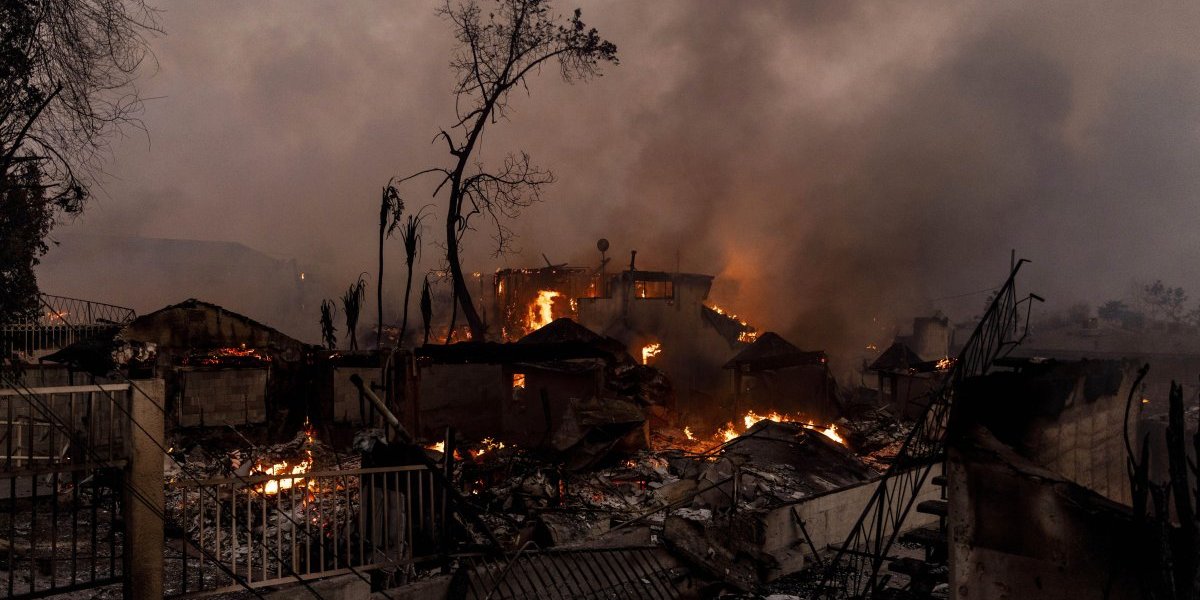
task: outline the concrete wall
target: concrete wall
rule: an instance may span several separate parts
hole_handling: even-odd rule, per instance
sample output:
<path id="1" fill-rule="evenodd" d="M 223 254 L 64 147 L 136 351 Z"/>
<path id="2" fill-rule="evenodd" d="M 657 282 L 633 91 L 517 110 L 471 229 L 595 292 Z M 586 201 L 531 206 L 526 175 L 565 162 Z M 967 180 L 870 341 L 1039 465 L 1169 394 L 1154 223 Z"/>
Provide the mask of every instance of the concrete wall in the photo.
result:
<path id="1" fill-rule="evenodd" d="M 1034 428 L 1027 436 L 1021 454 L 1034 463 L 1113 500 L 1128 505 L 1132 502 L 1126 466 L 1126 451 L 1122 437 L 1122 428 L 1126 398 L 1131 381 L 1127 379 L 1117 394 L 1101 396 L 1092 402 L 1085 402 L 1082 392 L 1083 380 L 1079 383 L 1068 398 L 1067 405 L 1057 419 L 1044 421 L 1042 427 Z M 1136 432 L 1132 432 L 1131 439 L 1137 439 Z"/>
<path id="2" fill-rule="evenodd" d="M 601 389 L 602 368 L 588 372 L 568 373 L 516 365 L 509 368 L 512 373 L 524 373 L 526 386 L 521 390 L 514 389 L 511 394 L 505 396 L 502 414 L 502 439 L 526 447 L 534 447 L 540 443 L 548 441 L 560 424 L 572 398 L 583 399 L 598 396 Z M 541 391 L 546 390 L 549 412 L 549 416 L 542 404 Z"/>
<path id="3" fill-rule="evenodd" d="M 177 393 L 176 414 L 178 425 L 182 427 L 205 426 L 218 426 L 262 423 L 266 421 L 266 393 L 269 369 L 261 368 L 203 370 L 190 368 L 178 368 L 176 372 Z"/>
<path id="4" fill-rule="evenodd" d="M 421 430 L 418 434 L 430 439 L 441 439 L 446 425 L 454 426 L 460 434 L 476 439 L 489 436 L 496 436 L 502 428 L 501 409 L 511 388 L 511 380 L 500 365 L 480 364 L 436 364 L 419 368 L 418 395 Z"/>
<path id="5" fill-rule="evenodd" d="M 375 422 L 379 422 L 378 416 L 372 409 L 372 404 L 366 400 L 360 401 L 360 393 L 357 387 L 350 381 L 350 377 L 355 374 L 359 375 L 368 387 L 375 390 L 381 398 L 384 394 L 379 390 L 382 385 L 381 370 L 377 367 L 348 367 L 343 366 L 333 368 L 331 385 L 332 391 L 333 422 L 337 423 L 368 424 L 374 415 Z"/>
<path id="6" fill-rule="evenodd" d="M 823 552 L 828 546 L 843 544 L 879 484 L 878 479 L 805 499 L 773 510 L 764 518 L 766 538 L 762 549 L 778 558 L 801 553 L 806 559 L 811 558 L 811 551 L 793 514 L 802 522 L 817 549 Z M 935 465 L 924 485 L 916 502 L 941 498 L 941 489 L 929 481 L 943 471 L 940 465 Z M 936 516 L 916 512 L 915 507 L 909 514 L 902 527 L 904 531 L 931 524 L 937 520 Z"/>
<path id="7" fill-rule="evenodd" d="M 1077 361 L 1027 365 L 1021 372 L 999 372 L 964 382 L 954 416 L 957 422 L 978 424 L 987 428 L 999 440 L 1030 462 L 1120 503 L 1129 504 L 1131 499 L 1126 468 L 1126 453 L 1122 437 L 1125 403 L 1135 375 L 1133 364 L 1124 361 Z M 1137 440 L 1136 423 L 1131 423 L 1131 438 Z"/>
<path id="8" fill-rule="evenodd" d="M 1127 509 L 1028 461 L 984 432 L 951 446 L 948 459 L 951 598 L 977 600 L 1035 598 L 1063 599 L 1084 598 L 1106 598 L 1113 600 L 1140 598 L 1133 566 L 1139 563 L 1131 516 Z"/>

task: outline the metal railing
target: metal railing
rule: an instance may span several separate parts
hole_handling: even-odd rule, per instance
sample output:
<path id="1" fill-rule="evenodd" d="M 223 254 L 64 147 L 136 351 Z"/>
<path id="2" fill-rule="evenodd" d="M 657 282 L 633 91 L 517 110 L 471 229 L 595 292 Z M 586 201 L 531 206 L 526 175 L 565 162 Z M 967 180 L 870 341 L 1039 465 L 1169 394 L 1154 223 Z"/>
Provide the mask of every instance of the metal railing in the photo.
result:
<path id="1" fill-rule="evenodd" d="M 120 522 L 127 422 L 114 404 L 128 399 L 129 384 L 34 388 L 0 387 L 0 503 L 0 562 L 4 563 L 0 586 L 11 598 L 34 598 L 120 582 L 123 533 Z"/>
<path id="2" fill-rule="evenodd" d="M 40 303 L 43 309 L 37 324 L 45 326 L 53 326 L 68 323 L 80 326 L 103 324 L 125 325 L 132 321 L 136 316 L 135 312 L 130 308 L 86 300 L 45 294 L 40 294 Z"/>
<path id="3" fill-rule="evenodd" d="M 168 511 L 176 514 L 171 522 L 184 524 L 178 557 L 168 558 L 168 596 L 187 596 L 261 587 L 377 569 L 394 569 L 437 554 L 442 493 L 426 466 L 399 466 L 183 482 L 174 483 L 177 494 L 168 500 Z M 230 572 L 244 581 L 233 581 Z M 225 568 L 212 563 L 218 559 Z"/>
<path id="4" fill-rule="evenodd" d="M 136 316 L 132 309 L 108 304 L 72 298 L 42 294 L 39 299 L 40 309 L 38 317 L 32 321 L 0 325 L 0 349 L 6 358 L 17 352 L 30 356 L 62 348 L 81 341 L 113 334 L 123 326 L 131 322 Z"/>
<path id="5" fill-rule="evenodd" d="M 1024 339 L 1020 326 L 1021 305 L 1039 297 L 1031 294 L 1020 302 L 1016 301 L 1015 278 L 1025 259 L 1017 262 L 937 390 L 932 393 L 930 403 L 907 436 L 903 445 L 845 541 L 837 550 L 835 557 L 826 567 L 822 587 L 825 598 L 850 598 L 871 597 L 880 585 L 879 574 L 888 554 L 934 465 L 944 458 L 946 430 L 957 386 L 965 379 L 986 373 L 996 359 L 1009 351 Z"/>

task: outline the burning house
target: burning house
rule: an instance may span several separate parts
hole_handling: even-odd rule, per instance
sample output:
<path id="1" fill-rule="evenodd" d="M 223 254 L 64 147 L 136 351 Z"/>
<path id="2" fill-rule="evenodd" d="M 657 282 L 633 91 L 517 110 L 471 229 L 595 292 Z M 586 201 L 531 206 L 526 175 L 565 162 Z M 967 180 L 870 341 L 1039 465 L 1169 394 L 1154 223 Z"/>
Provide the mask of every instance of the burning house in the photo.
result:
<path id="1" fill-rule="evenodd" d="M 829 369 L 827 356 L 821 351 L 804 352 L 774 332 L 767 332 L 741 351 L 723 366 L 732 373 L 735 415 L 745 410 L 800 413 L 821 421 L 830 422 L 841 416 L 836 384 Z"/>
<path id="2" fill-rule="evenodd" d="M 286 367 L 280 365 L 300 362 L 306 345 L 269 326 L 215 304 L 194 299 L 190 299 L 141 316 L 122 329 L 121 336 L 128 341 L 154 345 L 157 351 L 157 370 L 167 382 L 167 397 L 178 426 L 218 426 L 266 422 L 272 406 L 271 386 L 284 381 L 280 374 Z"/>
<path id="3" fill-rule="evenodd" d="M 606 271 L 607 259 L 600 268 L 554 266 L 532 269 L 507 269 L 496 272 L 494 285 L 495 311 L 501 320 L 500 333 L 505 339 L 516 340 L 562 317 L 568 318 L 601 335 L 620 341 L 632 356 L 665 372 L 673 382 L 682 413 L 716 412 L 719 406 L 730 409 L 720 367 L 756 337 L 756 329 L 707 301 L 714 276 L 702 274 L 640 270 L 631 262 L 630 269 L 616 272 Z"/>

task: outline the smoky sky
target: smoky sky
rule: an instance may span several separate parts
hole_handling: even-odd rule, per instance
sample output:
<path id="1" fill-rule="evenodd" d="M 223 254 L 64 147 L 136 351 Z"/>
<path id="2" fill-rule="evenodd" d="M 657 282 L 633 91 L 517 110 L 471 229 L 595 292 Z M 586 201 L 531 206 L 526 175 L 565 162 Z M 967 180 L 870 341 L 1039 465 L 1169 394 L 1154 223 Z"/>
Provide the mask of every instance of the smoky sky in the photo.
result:
<path id="1" fill-rule="evenodd" d="M 467 240 L 467 271 L 558 262 L 595 264 L 595 239 L 608 237 L 615 265 L 627 265 L 629 249 L 638 249 L 638 267 L 716 274 L 713 300 L 806 348 L 858 347 L 916 315 L 942 308 L 958 319 L 980 311 L 985 294 L 946 299 L 992 287 L 1004 279 L 1011 249 L 1031 261 L 1023 286 L 1061 305 L 1120 297 L 1135 282 L 1161 278 L 1200 292 L 1197 193 L 1200 182 L 1200 7 L 1084 2 L 916 3 L 623 1 L 581 3 L 584 20 L 617 44 L 621 63 L 591 82 L 566 84 L 548 67 L 512 98 L 510 114 L 485 134 L 484 159 L 523 149 L 558 179 L 515 223 L 519 252 L 495 260 L 485 224 Z M 449 162 L 444 146 L 430 141 L 452 118 L 451 31 L 429 3 L 405 2 L 162 2 L 164 35 L 151 40 L 158 68 L 141 79 L 147 135 L 134 131 L 114 143 L 103 195 L 69 230 L 128 235 L 234 241 L 311 266 L 338 282 L 373 269 L 379 190 L 390 177 Z M 442 202 L 426 184 L 405 187 L 409 207 Z M 438 227 L 428 228 L 422 268 L 438 267 Z M 398 282 L 402 246 L 392 241 L 388 254 Z"/>

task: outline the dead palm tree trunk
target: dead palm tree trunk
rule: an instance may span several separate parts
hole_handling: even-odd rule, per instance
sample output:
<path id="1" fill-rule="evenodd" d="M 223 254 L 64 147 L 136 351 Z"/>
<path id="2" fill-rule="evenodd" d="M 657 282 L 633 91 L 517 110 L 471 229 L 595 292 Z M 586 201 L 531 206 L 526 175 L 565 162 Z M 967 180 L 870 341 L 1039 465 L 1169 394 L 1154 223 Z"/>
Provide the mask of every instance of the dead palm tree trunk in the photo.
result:
<path id="1" fill-rule="evenodd" d="M 382 348 L 383 293 L 384 247 L 384 241 L 397 226 L 404 204 L 390 179 L 388 185 L 384 187 L 381 196 L 380 210 L 377 285 L 377 348 Z"/>
<path id="2" fill-rule="evenodd" d="M 402 318 L 402 324 L 399 337 L 401 345 L 406 336 L 409 311 L 409 306 L 413 274 L 413 268 L 416 256 L 420 248 L 421 234 L 421 225 L 424 217 L 423 208 L 416 215 L 410 214 L 406 223 L 400 232 L 404 244 L 406 256 L 407 272 Z"/>

